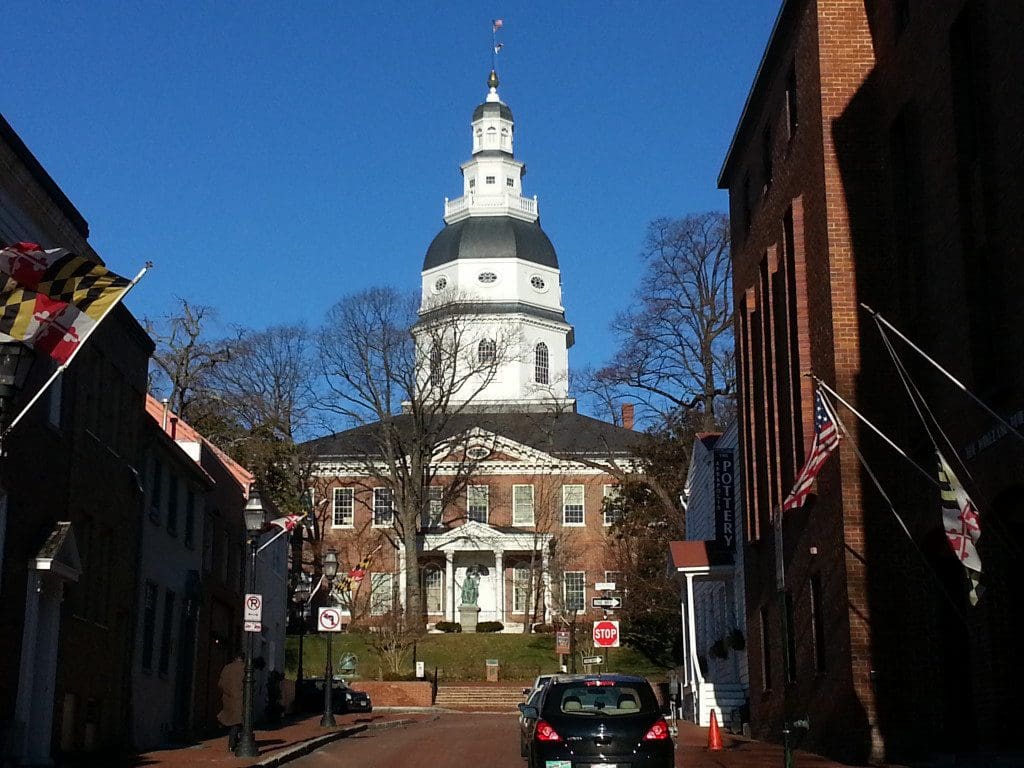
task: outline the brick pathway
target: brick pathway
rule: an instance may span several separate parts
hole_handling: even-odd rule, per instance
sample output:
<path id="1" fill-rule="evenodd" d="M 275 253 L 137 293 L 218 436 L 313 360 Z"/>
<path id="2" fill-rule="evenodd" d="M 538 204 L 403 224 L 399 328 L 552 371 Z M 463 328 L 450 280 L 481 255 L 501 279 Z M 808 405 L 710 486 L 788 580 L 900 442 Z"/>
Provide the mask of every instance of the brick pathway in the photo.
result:
<path id="1" fill-rule="evenodd" d="M 176 748 L 153 751 L 130 757 L 115 758 L 108 756 L 85 759 L 64 760 L 59 764 L 62 768 L 242 768 L 275 762 L 273 758 L 312 740 L 330 734 L 332 730 L 319 727 L 320 714 L 305 718 L 287 721 L 271 728 L 258 728 L 255 733 L 259 756 L 255 758 L 237 758 L 227 750 L 226 734 Z M 347 730 L 360 725 L 376 728 L 390 722 L 401 720 L 420 720 L 428 715 L 421 713 L 374 713 L 367 714 L 336 715 L 338 727 L 335 731 Z"/>

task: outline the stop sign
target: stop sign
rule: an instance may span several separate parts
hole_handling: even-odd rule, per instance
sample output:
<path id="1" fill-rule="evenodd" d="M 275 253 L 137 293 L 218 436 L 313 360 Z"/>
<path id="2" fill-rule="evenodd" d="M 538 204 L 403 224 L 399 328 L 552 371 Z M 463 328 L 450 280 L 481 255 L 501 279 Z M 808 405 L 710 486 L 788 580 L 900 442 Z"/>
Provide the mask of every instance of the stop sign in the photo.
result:
<path id="1" fill-rule="evenodd" d="M 619 620 L 602 620 L 594 622 L 593 631 L 593 642 L 595 647 L 608 648 L 615 648 L 620 647 L 619 636 Z"/>

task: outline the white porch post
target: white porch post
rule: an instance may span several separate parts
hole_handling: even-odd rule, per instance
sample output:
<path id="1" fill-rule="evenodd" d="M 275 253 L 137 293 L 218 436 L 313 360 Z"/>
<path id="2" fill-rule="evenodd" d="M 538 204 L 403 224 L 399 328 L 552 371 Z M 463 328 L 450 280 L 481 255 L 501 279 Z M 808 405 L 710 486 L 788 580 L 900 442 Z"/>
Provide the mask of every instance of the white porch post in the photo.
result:
<path id="1" fill-rule="evenodd" d="M 445 613 L 449 621 L 455 622 L 455 595 L 454 572 L 454 552 L 448 550 L 445 554 L 446 561 L 445 580 Z"/>
<path id="2" fill-rule="evenodd" d="M 542 547 L 541 554 L 541 566 L 543 583 L 544 599 L 544 615 L 539 617 L 541 622 L 547 623 L 548 615 L 552 608 L 551 582 L 549 571 L 549 558 L 546 545 Z"/>
<path id="3" fill-rule="evenodd" d="M 680 615 L 684 657 L 683 672 L 683 679 L 682 683 L 684 687 L 688 686 L 692 678 L 690 666 L 690 645 L 692 641 L 688 629 L 688 617 L 687 602 L 684 591 L 680 601 Z"/>
<path id="4" fill-rule="evenodd" d="M 497 579 L 496 589 L 498 612 L 498 620 L 505 623 L 505 578 L 503 560 L 503 550 L 495 549 L 495 567 Z"/>
<path id="5" fill-rule="evenodd" d="M 398 556 L 399 602 L 403 613 L 406 608 L 406 555 L 404 547 L 400 546 L 398 550 Z"/>
<path id="6" fill-rule="evenodd" d="M 694 578 L 693 574 L 686 574 L 687 593 L 687 611 L 688 633 L 692 641 L 689 645 L 688 660 L 692 670 L 691 678 L 694 692 L 693 700 L 694 704 L 694 722 L 699 725 L 702 721 L 700 688 L 703 678 L 697 657 L 696 644 L 697 639 L 695 613 L 693 582 Z"/>

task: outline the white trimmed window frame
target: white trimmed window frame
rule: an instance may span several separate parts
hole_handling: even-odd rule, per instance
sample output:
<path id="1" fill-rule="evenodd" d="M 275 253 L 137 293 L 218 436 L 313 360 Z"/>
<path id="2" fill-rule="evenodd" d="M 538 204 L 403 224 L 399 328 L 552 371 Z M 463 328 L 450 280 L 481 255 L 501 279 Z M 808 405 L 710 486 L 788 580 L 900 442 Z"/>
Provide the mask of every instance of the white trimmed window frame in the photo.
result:
<path id="1" fill-rule="evenodd" d="M 489 518 L 489 486 L 483 485 L 467 486 L 467 498 L 466 515 L 467 521 L 476 521 L 484 524 L 488 524 Z M 483 513 L 483 520 L 473 516 L 480 513 L 474 511 L 474 509 L 478 510 L 482 507 Z"/>
<path id="2" fill-rule="evenodd" d="M 371 583 L 370 616 L 384 616 L 395 608 L 395 574 L 390 572 L 369 573 Z"/>
<path id="3" fill-rule="evenodd" d="M 387 528 L 394 526 L 394 498 L 392 489 L 385 487 L 375 487 L 373 490 L 373 499 L 372 528 Z M 384 522 L 384 513 L 386 513 L 387 520 Z M 387 508 L 385 509 L 384 504 L 386 500 Z"/>
<path id="4" fill-rule="evenodd" d="M 532 527 L 536 525 L 535 502 L 535 493 L 533 484 L 514 484 L 512 487 L 513 507 L 512 514 L 512 525 L 515 527 Z M 528 488 L 529 496 L 528 502 L 525 498 L 520 498 L 521 493 L 524 497 Z M 529 514 L 529 520 L 526 519 L 524 513 L 527 509 Z"/>
<path id="5" fill-rule="evenodd" d="M 530 601 L 530 563 L 527 561 L 520 561 L 513 566 L 512 576 L 512 605 L 511 612 L 514 614 L 524 614 L 528 612 Z"/>
<path id="6" fill-rule="evenodd" d="M 445 595 L 444 584 L 444 570 L 438 565 L 432 563 L 425 566 L 423 570 L 422 586 L 426 613 L 430 615 L 444 615 L 444 599 Z"/>
<path id="7" fill-rule="evenodd" d="M 603 487 L 603 494 L 602 499 L 606 500 L 610 497 L 617 497 L 620 493 L 620 486 L 617 484 L 605 484 Z M 608 511 L 605 505 L 602 504 L 603 527 L 609 527 L 617 521 L 609 516 Z"/>
<path id="8" fill-rule="evenodd" d="M 354 488 L 350 487 L 333 487 L 332 510 L 332 528 L 339 529 L 350 529 L 354 528 Z M 346 509 L 347 507 L 347 522 L 344 522 Z M 347 498 L 347 506 L 344 500 Z M 339 518 L 339 512 L 343 515 Z"/>
<path id="9" fill-rule="evenodd" d="M 563 484 L 562 489 L 562 523 L 563 527 L 585 527 L 586 523 L 585 510 L 585 486 L 581 484 Z M 576 493 L 577 488 L 579 495 L 578 503 L 574 501 L 570 504 L 569 495 Z M 570 506 L 572 509 L 573 518 L 577 513 L 576 507 L 578 507 L 579 520 L 569 520 Z"/>
<path id="10" fill-rule="evenodd" d="M 562 588 L 563 594 L 563 606 L 566 611 L 582 611 L 586 610 L 586 571 L 564 571 Z M 579 595 L 579 602 L 574 604 L 570 604 L 570 581 L 574 582 L 571 588 L 572 592 Z"/>

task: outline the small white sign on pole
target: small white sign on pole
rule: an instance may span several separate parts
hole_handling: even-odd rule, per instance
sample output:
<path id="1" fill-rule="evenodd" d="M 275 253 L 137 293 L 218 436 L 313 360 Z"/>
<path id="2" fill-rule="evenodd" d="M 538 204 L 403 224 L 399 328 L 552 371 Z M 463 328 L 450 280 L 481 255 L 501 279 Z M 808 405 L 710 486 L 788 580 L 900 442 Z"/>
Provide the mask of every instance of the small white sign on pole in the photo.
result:
<path id="1" fill-rule="evenodd" d="M 416 661 L 416 678 L 421 679 L 425 677 L 425 663 L 422 661 Z"/>
<path id="2" fill-rule="evenodd" d="M 341 615 L 340 609 L 331 607 L 321 607 L 318 611 L 318 630 L 322 632 L 340 632 L 342 628 Z"/>
<path id="3" fill-rule="evenodd" d="M 616 582 L 597 582 L 595 585 L 595 591 L 615 591 L 616 587 Z"/>
<path id="4" fill-rule="evenodd" d="M 254 622 L 258 623 L 262 621 L 262 595 L 258 594 L 246 594 L 244 601 L 244 611 L 243 620 L 246 622 Z"/>
<path id="5" fill-rule="evenodd" d="M 260 621 L 253 622 L 249 621 L 245 621 L 243 626 L 244 632 L 258 633 L 262 631 L 262 626 Z"/>

